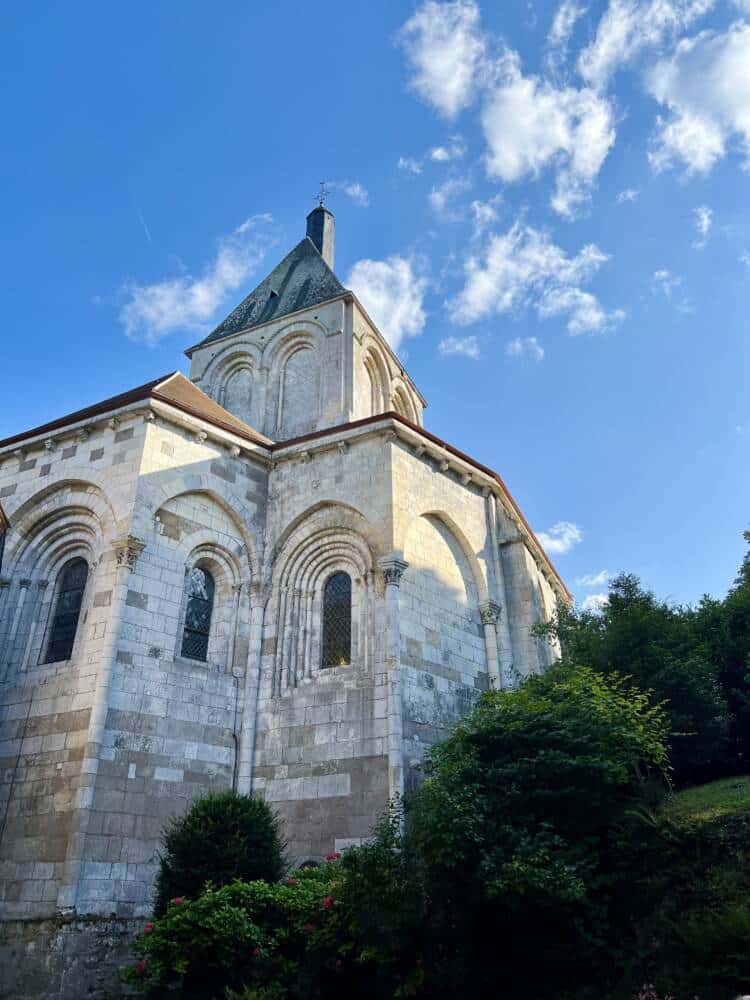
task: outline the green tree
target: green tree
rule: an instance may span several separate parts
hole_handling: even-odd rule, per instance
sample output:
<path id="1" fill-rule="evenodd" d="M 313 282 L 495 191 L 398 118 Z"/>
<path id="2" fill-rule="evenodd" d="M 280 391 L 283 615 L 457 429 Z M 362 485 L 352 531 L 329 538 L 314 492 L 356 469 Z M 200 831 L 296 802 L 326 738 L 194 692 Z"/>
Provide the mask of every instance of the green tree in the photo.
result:
<path id="1" fill-rule="evenodd" d="M 483 994 L 502 978 L 505 997 L 563 997 L 585 982 L 599 987 L 615 968 L 614 955 L 626 934 L 631 914 L 623 904 L 631 872 L 622 870 L 622 842 L 632 844 L 648 832 L 637 816 L 653 783 L 665 787 L 667 719 L 647 694 L 615 675 L 605 677 L 585 667 L 559 666 L 522 682 L 516 690 L 487 693 L 446 742 L 432 748 L 427 755 L 428 777 L 407 805 L 408 842 L 421 862 L 431 921 L 430 992 L 436 996 Z"/>
<path id="2" fill-rule="evenodd" d="M 600 673 L 631 677 L 642 690 L 653 690 L 655 701 L 664 703 L 670 722 L 670 759 L 676 784 L 681 786 L 716 776 L 725 770 L 730 714 L 722 684 L 715 643 L 710 642 L 709 608 L 702 612 L 661 601 L 643 587 L 637 577 L 622 573 L 611 582 L 607 601 L 598 613 L 560 607 L 554 622 L 548 629 L 561 640 L 563 663 L 583 663 Z"/>
<path id="3" fill-rule="evenodd" d="M 696 618 L 701 637 L 718 672 L 718 677 L 729 707 L 729 726 L 726 770 L 737 773 L 746 772 L 750 767 L 750 550 L 745 556 L 733 586 L 724 600 L 720 601 L 705 597 L 698 608 Z M 750 544 L 750 531 L 744 533 L 745 540 Z"/>
<path id="4" fill-rule="evenodd" d="M 285 869 L 284 848 L 277 817 L 262 800 L 228 791 L 221 791 L 195 800 L 186 813 L 171 820 L 163 834 L 163 849 L 156 885 L 157 891 L 155 909 L 157 916 L 164 913 L 170 900 L 176 897 L 197 897 L 209 881 L 215 888 L 225 885 L 236 879 L 274 881 L 281 877 Z"/>

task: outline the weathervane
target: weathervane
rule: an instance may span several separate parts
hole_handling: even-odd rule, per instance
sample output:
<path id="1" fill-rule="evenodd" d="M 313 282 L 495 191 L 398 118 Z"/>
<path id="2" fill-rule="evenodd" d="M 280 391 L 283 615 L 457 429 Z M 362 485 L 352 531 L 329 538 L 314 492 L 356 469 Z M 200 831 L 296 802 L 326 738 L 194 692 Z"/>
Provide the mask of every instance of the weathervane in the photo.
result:
<path id="1" fill-rule="evenodd" d="M 325 181 L 320 181 L 320 189 L 317 195 L 317 198 L 319 207 L 325 207 L 325 202 L 329 192 L 327 187 Z"/>

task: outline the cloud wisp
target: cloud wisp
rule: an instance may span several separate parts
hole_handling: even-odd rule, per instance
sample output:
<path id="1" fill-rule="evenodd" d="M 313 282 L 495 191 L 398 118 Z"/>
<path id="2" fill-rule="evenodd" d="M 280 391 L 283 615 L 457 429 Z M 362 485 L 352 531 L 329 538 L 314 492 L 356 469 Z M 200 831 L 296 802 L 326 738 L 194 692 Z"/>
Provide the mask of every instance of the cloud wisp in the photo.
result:
<path id="1" fill-rule="evenodd" d="M 578 71 L 586 83 L 598 90 L 603 90 L 617 71 L 632 61 L 644 50 L 657 47 L 688 28 L 709 11 L 716 0 L 610 0 L 606 10 L 599 22 L 594 39 L 581 51 L 578 61 Z"/>
<path id="2" fill-rule="evenodd" d="M 153 346 L 166 336 L 178 330 L 206 332 L 219 307 L 226 304 L 228 296 L 242 286 L 262 261 L 275 241 L 267 229 L 273 218 L 268 213 L 248 218 L 230 234 L 220 238 L 215 256 L 205 267 L 198 278 L 188 274 L 147 284 L 132 282 L 126 283 L 122 290 L 125 298 L 119 317 L 126 334 L 130 338 Z"/>
<path id="3" fill-rule="evenodd" d="M 511 340 L 506 344 L 505 353 L 510 357 L 521 359 L 522 358 L 528 358 L 534 361 L 538 362 L 542 361 L 545 355 L 544 349 L 539 343 L 537 337 L 534 336 L 530 337 L 517 337 Z"/>
<path id="4" fill-rule="evenodd" d="M 649 160 L 657 172 L 682 164 L 687 174 L 707 174 L 727 153 L 733 142 L 742 153 L 745 168 L 750 166 L 750 24 L 738 21 L 724 33 L 705 31 L 692 38 L 681 40 L 672 55 L 656 64 L 646 78 L 648 90 L 665 111 L 658 119 Z"/>
<path id="5" fill-rule="evenodd" d="M 566 521 L 556 522 L 548 531 L 537 532 L 537 537 L 540 543 L 549 555 L 564 555 L 583 540 L 583 533 L 579 526 L 572 522 Z"/>
<path id="6" fill-rule="evenodd" d="M 427 319 L 423 304 L 428 282 L 412 259 L 395 254 L 383 260 L 362 259 L 353 265 L 346 280 L 346 286 L 354 291 L 381 332 L 394 350 L 398 349 L 404 339 L 420 335 Z"/>
<path id="7" fill-rule="evenodd" d="M 445 3 L 426 0 L 406 22 L 397 36 L 397 43 L 404 49 L 411 71 L 410 83 L 417 94 L 446 118 L 452 118 L 473 102 L 483 72 L 486 47 L 480 26 L 479 6 L 472 0 L 455 0 Z"/>
<path id="8" fill-rule="evenodd" d="M 544 233 L 517 221 L 506 233 L 490 235 L 481 254 L 469 256 L 465 264 L 465 281 L 462 289 L 447 305 L 451 319 L 459 325 L 467 325 L 490 316 L 533 307 L 541 319 L 564 315 L 569 334 L 600 333 L 615 326 L 624 318 L 623 310 L 606 310 L 594 295 L 580 287 L 591 279 L 608 257 L 594 244 L 585 245 L 575 257 L 570 257 Z"/>
<path id="9" fill-rule="evenodd" d="M 471 335 L 463 338 L 459 338 L 451 336 L 442 339 L 438 346 L 438 352 L 441 358 L 446 358 L 456 356 L 461 356 L 475 360 L 479 359 L 480 355 L 480 348 L 476 336 Z"/>

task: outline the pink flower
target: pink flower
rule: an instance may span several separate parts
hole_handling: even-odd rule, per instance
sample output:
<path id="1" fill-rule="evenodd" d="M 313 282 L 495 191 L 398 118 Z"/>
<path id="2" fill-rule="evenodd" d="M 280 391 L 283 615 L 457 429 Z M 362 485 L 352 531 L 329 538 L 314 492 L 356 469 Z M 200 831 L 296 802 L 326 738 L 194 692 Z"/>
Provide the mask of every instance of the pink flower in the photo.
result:
<path id="1" fill-rule="evenodd" d="M 327 854 L 325 858 L 326 861 L 333 861 L 340 860 L 343 855 L 339 852 L 332 852 Z"/>
<path id="2" fill-rule="evenodd" d="M 261 951 L 260 947 L 255 947 L 253 953 L 254 957 L 258 957 L 261 955 Z"/>
<path id="3" fill-rule="evenodd" d="M 335 970 L 337 973 L 341 971 L 342 965 L 342 961 L 339 959 L 337 959 L 335 965 Z"/>
<path id="4" fill-rule="evenodd" d="M 144 974 L 147 967 L 147 963 L 145 959 L 141 959 L 137 964 L 135 968 L 136 974 L 140 976 Z"/>
<path id="5" fill-rule="evenodd" d="M 154 926 L 153 922 L 147 922 L 144 927 L 143 929 L 143 933 L 146 934 L 150 933 L 154 930 Z"/>
<path id="6" fill-rule="evenodd" d="M 289 878 L 288 880 L 287 878 L 287 885 L 291 886 L 295 886 L 298 885 L 298 880 L 297 880 L 293 878 Z"/>
<path id="7" fill-rule="evenodd" d="M 303 929 L 307 932 L 312 932 L 314 929 L 314 925 L 309 922 L 305 924 Z"/>
<path id="8" fill-rule="evenodd" d="M 184 903 L 185 897 L 181 896 L 179 896 L 172 899 L 171 902 L 174 905 L 180 905 Z"/>
<path id="9" fill-rule="evenodd" d="M 331 909 L 334 905 L 334 900 L 332 896 L 326 896 L 323 901 L 323 905 L 325 909 Z"/>

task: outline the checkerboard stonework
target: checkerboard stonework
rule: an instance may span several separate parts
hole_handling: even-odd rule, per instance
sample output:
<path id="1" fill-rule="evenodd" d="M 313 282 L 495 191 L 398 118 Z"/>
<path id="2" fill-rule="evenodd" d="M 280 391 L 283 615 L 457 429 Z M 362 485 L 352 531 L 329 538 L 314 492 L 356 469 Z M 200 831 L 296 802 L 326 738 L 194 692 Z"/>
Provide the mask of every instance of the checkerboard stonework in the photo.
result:
<path id="1" fill-rule="evenodd" d="M 177 372 L 0 443 L 0 527 L 6 527 L 0 579 L 0 755 L 3 773 L 0 809 L 0 924 L 6 956 L 0 986 L 8 996 L 75 996 L 112 978 L 124 934 L 150 911 L 161 826 L 200 793 L 228 786 L 266 798 L 282 816 L 291 858 L 299 864 L 362 841 L 391 800 L 419 779 L 422 754 L 482 692 L 547 666 L 557 651 L 530 631 L 570 596 L 498 475 L 423 429 L 424 399 L 355 296 L 333 275 L 333 215 L 319 207 L 308 217 L 308 235 L 207 339 L 189 350 L 190 380 Z M 62 966 L 81 956 L 75 976 L 62 977 Z M 336 600 L 326 599 L 326 584 L 336 575 Z M 35 954 L 32 971 L 18 958 Z"/>

